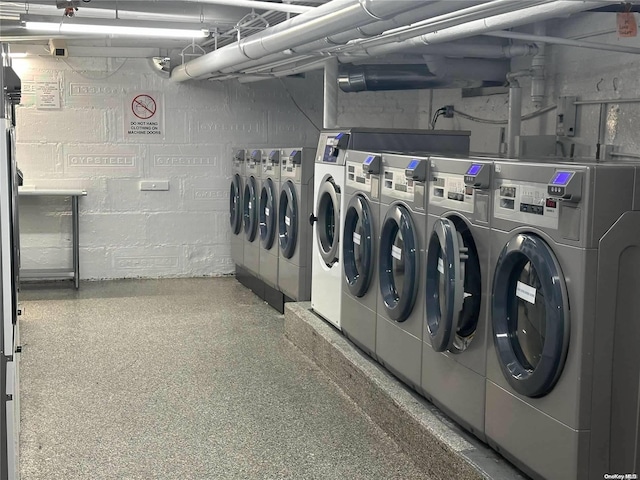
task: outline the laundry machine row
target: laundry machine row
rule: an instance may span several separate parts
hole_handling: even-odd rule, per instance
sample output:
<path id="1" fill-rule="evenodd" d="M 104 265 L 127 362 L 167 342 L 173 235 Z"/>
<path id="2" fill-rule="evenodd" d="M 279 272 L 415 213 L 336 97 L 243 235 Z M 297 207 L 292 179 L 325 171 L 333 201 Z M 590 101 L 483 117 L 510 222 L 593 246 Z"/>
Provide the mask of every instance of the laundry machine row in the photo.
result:
<path id="1" fill-rule="evenodd" d="M 343 286 L 342 276 L 343 268 L 342 263 L 343 225 L 347 208 L 345 201 L 346 154 L 350 151 L 381 152 L 385 151 L 404 152 L 423 152 L 457 154 L 467 154 L 469 149 L 469 131 L 437 131 L 359 128 L 323 130 L 319 139 L 314 178 L 314 210 L 309 219 L 314 227 L 313 240 L 311 306 L 315 312 L 337 328 L 341 329 Z"/>
<path id="2" fill-rule="evenodd" d="M 234 149 L 230 197 L 231 253 L 236 266 L 236 279 L 283 314 L 285 301 L 294 300 L 298 301 L 309 300 L 310 294 L 310 250 L 309 239 L 311 227 L 306 220 L 309 198 L 313 191 L 308 179 L 313 177 L 313 163 L 315 156 L 315 148 L 300 148 Z M 289 212 L 280 218 L 282 198 L 290 199 L 291 203 L 285 201 L 282 212 Z M 282 281 L 280 277 L 286 277 L 288 281 Z M 281 288 L 283 282 L 286 286 Z"/>
<path id="3" fill-rule="evenodd" d="M 639 467 L 640 354 L 636 346 L 640 340 L 640 301 L 636 291 L 640 278 L 640 174 L 636 165 L 542 162 L 530 163 L 474 158 L 414 157 L 349 151 L 345 156 L 347 171 L 345 191 L 348 207 L 343 224 L 343 328 L 345 335 L 480 438 L 484 440 L 534 478 L 606 478 L 606 474 L 636 475 Z M 371 285 L 377 283 L 377 316 L 373 315 Z M 376 276 L 368 276 L 372 258 L 379 258 Z M 424 214 L 420 210 L 421 189 L 426 197 Z M 374 184 L 380 183 L 377 202 Z"/>

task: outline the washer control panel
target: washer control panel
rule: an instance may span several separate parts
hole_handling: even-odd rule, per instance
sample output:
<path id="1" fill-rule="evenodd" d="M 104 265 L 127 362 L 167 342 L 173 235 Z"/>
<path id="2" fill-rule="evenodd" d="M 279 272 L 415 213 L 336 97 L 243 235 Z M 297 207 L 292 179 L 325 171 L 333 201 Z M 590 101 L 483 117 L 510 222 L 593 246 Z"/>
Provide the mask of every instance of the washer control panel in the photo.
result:
<path id="1" fill-rule="evenodd" d="M 381 184 L 382 195 L 386 195 L 394 198 L 401 199 L 406 201 L 413 202 L 415 197 L 416 181 L 406 177 L 405 168 L 385 167 L 382 172 L 381 179 L 382 186 Z"/>
<path id="2" fill-rule="evenodd" d="M 429 204 L 448 208 L 453 210 L 462 211 L 470 213 L 474 213 L 474 199 L 475 191 L 473 186 L 466 185 L 464 174 L 456 174 L 436 172 L 432 174 L 429 192 Z"/>
<path id="3" fill-rule="evenodd" d="M 541 227 L 557 229 L 558 223 L 560 203 L 557 198 L 549 195 L 547 184 L 501 179 L 496 184 L 494 191 L 494 217 Z"/>
<path id="4" fill-rule="evenodd" d="M 280 164 L 281 178 L 300 180 L 300 172 L 302 160 L 302 151 L 295 149 L 293 150 L 283 150 L 280 157 Z"/>

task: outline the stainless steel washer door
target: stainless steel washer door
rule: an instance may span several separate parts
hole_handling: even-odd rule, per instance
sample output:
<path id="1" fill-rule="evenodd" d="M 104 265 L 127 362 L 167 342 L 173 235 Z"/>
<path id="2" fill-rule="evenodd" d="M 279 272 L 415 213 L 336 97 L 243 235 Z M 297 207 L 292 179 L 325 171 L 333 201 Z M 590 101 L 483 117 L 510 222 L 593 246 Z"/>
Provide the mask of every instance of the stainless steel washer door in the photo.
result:
<path id="1" fill-rule="evenodd" d="M 286 181 L 281 188 L 278 212 L 278 226 L 280 251 L 283 256 L 288 259 L 292 258 L 296 250 L 298 238 L 298 225 L 299 219 L 298 202 L 295 187 L 291 181 Z"/>
<path id="2" fill-rule="evenodd" d="M 344 269 L 345 280 L 350 293 L 356 297 L 363 297 L 367 292 L 373 275 L 373 260 L 374 244 L 372 215 L 369 203 L 363 195 L 357 194 L 350 201 L 345 216 L 342 254 Z"/>
<path id="3" fill-rule="evenodd" d="M 480 265 L 476 248 L 471 232 L 459 217 L 439 219 L 435 222 L 428 245 L 426 267 L 426 303 L 427 325 L 432 348 L 439 352 L 448 350 L 455 354 L 465 350 L 473 338 L 479 318 L 482 292 Z"/>
<path id="4" fill-rule="evenodd" d="M 275 239 L 277 211 L 276 198 L 277 193 L 272 179 L 268 178 L 263 186 L 260 197 L 259 220 L 260 240 L 264 249 L 269 250 L 272 248 Z"/>
<path id="5" fill-rule="evenodd" d="M 498 259 L 493 284 L 492 318 L 494 342 L 502 371 L 507 381 L 516 392 L 529 397 L 542 397 L 551 391 L 561 374 L 568 350 L 570 332 L 569 303 L 564 277 L 557 259 L 548 244 L 539 235 L 524 233 L 511 238 L 502 251 Z"/>
<path id="6" fill-rule="evenodd" d="M 253 242 L 256 238 L 258 222 L 258 208 L 257 185 L 255 177 L 251 176 L 247 180 L 244 190 L 243 208 L 244 228 L 245 234 L 248 241 Z"/>
<path id="7" fill-rule="evenodd" d="M 316 233 L 321 257 L 327 266 L 331 266 L 339 260 L 339 249 L 340 227 L 339 223 L 340 215 L 340 188 L 335 182 L 331 175 L 327 175 L 323 181 L 318 192 L 316 211 Z"/>
<path id="8" fill-rule="evenodd" d="M 391 206 L 385 217 L 381 228 L 379 266 L 379 285 L 386 314 L 393 320 L 403 323 L 409 316 L 415 303 L 419 284 L 419 274 L 420 270 L 418 238 L 412 217 L 406 206 L 399 204 Z"/>
<path id="9" fill-rule="evenodd" d="M 239 174 L 235 174 L 232 179 L 230 186 L 229 209 L 231 231 L 232 231 L 235 236 L 241 233 L 243 222 L 242 197 L 243 193 L 242 188 L 242 180 Z"/>

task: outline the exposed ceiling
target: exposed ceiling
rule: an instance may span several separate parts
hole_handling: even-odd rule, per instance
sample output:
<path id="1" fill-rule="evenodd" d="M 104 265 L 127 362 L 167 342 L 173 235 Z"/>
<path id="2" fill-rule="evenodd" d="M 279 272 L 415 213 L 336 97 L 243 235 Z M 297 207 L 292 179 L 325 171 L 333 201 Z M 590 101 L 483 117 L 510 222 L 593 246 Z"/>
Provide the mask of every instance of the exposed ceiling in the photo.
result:
<path id="1" fill-rule="evenodd" d="M 73 17 L 80 20 L 96 18 L 105 19 L 146 20 L 178 27 L 180 23 L 200 26 L 210 31 L 210 38 L 197 41 L 207 49 L 213 48 L 216 41 L 218 47 L 234 42 L 237 38 L 238 28 L 243 37 L 277 24 L 298 14 L 275 10 L 286 5 L 313 7 L 329 0 L 288 1 L 284 3 L 280 0 L 262 0 L 253 3 L 259 6 L 273 4 L 274 10 L 255 8 L 233 6 L 234 0 L 221 1 L 220 4 L 194 0 L 80 0 L 74 3 L 79 6 Z M 55 4 L 70 3 L 53 0 L 32 0 L 22 2 L 0 1 L 0 40 L 13 43 L 47 43 L 49 38 L 64 38 L 68 46 L 94 46 L 131 47 L 183 48 L 186 44 L 185 40 L 177 40 L 165 38 L 148 39 L 109 35 L 88 35 L 36 34 L 26 30 L 20 19 L 21 15 L 37 15 L 53 22 L 74 21 L 64 17 L 64 8 L 58 8 Z M 245 0 L 240 0 L 236 3 L 251 4 Z"/>
<path id="2" fill-rule="evenodd" d="M 640 54 L 640 48 L 626 44 L 607 45 L 545 36 L 545 21 L 596 9 L 606 10 L 608 16 L 629 6 L 617 0 L 126 0 L 35 0 L 19 2 L 0 1 L 0 41 L 19 47 L 23 44 L 47 46 L 50 38 L 64 38 L 71 53 L 106 56 L 171 56 L 171 80 L 180 81 L 199 79 L 223 80 L 233 78 L 249 81 L 289 75 L 322 68 L 328 58 L 337 58 L 342 64 L 363 63 L 426 63 L 432 73 L 436 68 L 442 75 L 466 79 L 482 69 L 484 81 L 504 76 L 502 70 L 514 55 L 535 55 L 540 44 L 551 43 Z M 153 22 L 170 28 L 192 26 L 209 31 L 209 36 L 197 40 L 94 35 L 35 34 L 25 28 L 24 19 L 36 15 L 53 21 L 56 25 L 97 19 L 101 22 Z M 64 7 L 70 3 L 78 6 L 73 18 L 64 17 Z M 175 53 L 188 50 L 195 55 L 177 57 Z M 472 63 L 465 58 L 492 60 Z M 454 57 L 455 61 L 440 61 L 446 57 Z M 525 37 L 513 28 L 527 31 Z"/>

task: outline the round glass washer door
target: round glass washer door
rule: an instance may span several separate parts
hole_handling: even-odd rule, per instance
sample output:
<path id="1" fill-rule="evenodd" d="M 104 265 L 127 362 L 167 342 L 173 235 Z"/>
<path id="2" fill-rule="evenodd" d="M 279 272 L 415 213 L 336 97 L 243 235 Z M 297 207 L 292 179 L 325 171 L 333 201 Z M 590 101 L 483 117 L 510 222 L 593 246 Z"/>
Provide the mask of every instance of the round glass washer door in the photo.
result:
<path id="1" fill-rule="evenodd" d="M 419 284 L 419 241 L 412 217 L 407 207 L 401 204 L 395 204 L 389 208 L 381 227 L 379 264 L 379 285 L 385 312 L 389 318 L 398 322 L 404 322 L 409 316 L 415 303 Z"/>
<path id="2" fill-rule="evenodd" d="M 265 250 L 270 250 L 274 243 L 276 231 L 276 207 L 276 190 L 275 185 L 272 179 L 268 178 L 265 182 L 262 188 L 260 197 L 259 220 L 259 227 L 261 244 Z"/>
<path id="3" fill-rule="evenodd" d="M 323 181 L 318 192 L 316 210 L 317 214 L 316 227 L 316 233 L 320 255 L 327 266 L 331 266 L 338 261 L 339 255 L 340 221 L 340 188 L 329 174 Z"/>
<path id="4" fill-rule="evenodd" d="M 257 187 L 255 177 L 251 176 L 247 180 L 244 190 L 243 207 L 244 229 L 247 240 L 251 242 L 255 240 L 257 233 L 258 220 Z"/>
<path id="5" fill-rule="evenodd" d="M 482 291 L 480 265 L 476 246 L 471 232 L 464 221 L 458 217 L 439 218 L 434 225 L 428 245 L 426 267 L 426 304 L 427 326 L 432 348 L 440 352 L 447 350 L 453 353 L 461 353 L 467 348 L 475 333 L 479 319 Z"/>
<path id="6" fill-rule="evenodd" d="M 492 311 L 493 339 L 501 369 L 510 386 L 517 392 L 528 397 L 540 397 L 550 393 L 560 376 L 567 356 L 570 334 L 569 301 L 564 277 L 556 257 L 549 245 L 539 236 L 532 233 L 521 233 L 510 239 L 503 249 L 498 259 L 494 277 Z"/>
<path id="7" fill-rule="evenodd" d="M 368 201 L 362 194 L 356 194 L 351 199 L 347 207 L 343 229 L 343 243 L 342 254 L 345 280 L 350 293 L 356 297 L 361 297 L 365 295 L 369 288 L 373 274 L 373 254 L 374 250 L 373 221 L 371 209 Z"/>
<path id="8" fill-rule="evenodd" d="M 294 184 L 289 180 L 282 185 L 280 196 L 278 214 L 278 230 L 280 251 L 283 256 L 288 259 L 292 258 L 296 249 L 298 237 L 298 224 L 299 218 L 298 203 L 296 191 Z"/>
<path id="9" fill-rule="evenodd" d="M 241 231 L 243 222 L 242 199 L 243 192 L 242 189 L 242 181 L 239 174 L 235 174 L 232 179 L 230 186 L 229 206 L 230 224 L 233 234 L 238 235 Z"/>

